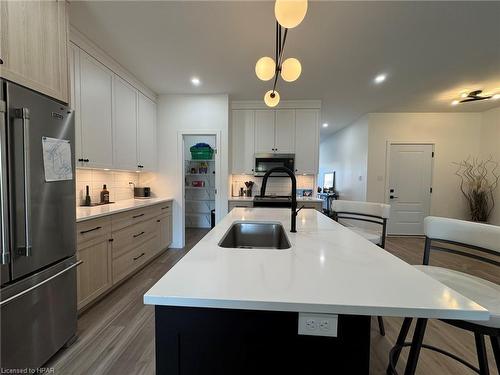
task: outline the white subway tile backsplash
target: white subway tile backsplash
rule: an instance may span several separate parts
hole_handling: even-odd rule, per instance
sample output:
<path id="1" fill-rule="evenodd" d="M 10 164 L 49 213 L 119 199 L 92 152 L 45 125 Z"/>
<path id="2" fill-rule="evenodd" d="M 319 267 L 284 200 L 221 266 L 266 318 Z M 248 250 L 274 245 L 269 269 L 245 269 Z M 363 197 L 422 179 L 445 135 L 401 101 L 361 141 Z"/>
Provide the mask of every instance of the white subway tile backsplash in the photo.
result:
<path id="1" fill-rule="evenodd" d="M 119 201 L 133 198 L 133 187 L 128 183 L 131 182 L 139 186 L 139 174 L 134 172 L 118 171 L 107 171 L 91 169 L 76 169 L 76 204 L 80 205 L 84 202 L 85 196 L 85 190 L 87 185 L 89 186 L 89 190 L 92 202 L 100 202 L 100 193 L 104 184 L 105 184 L 110 193 L 110 201 Z"/>
<path id="2" fill-rule="evenodd" d="M 238 196 L 241 187 L 246 191 L 245 181 L 252 181 L 255 183 L 252 187 L 252 196 L 259 195 L 262 182 L 262 177 L 257 177 L 249 175 L 232 175 L 230 181 L 231 179 L 232 192 L 229 193 L 234 196 Z M 266 194 L 286 195 L 290 195 L 291 187 L 291 182 L 289 178 L 273 177 L 268 179 Z M 297 189 L 314 189 L 314 176 L 308 175 L 307 176 L 299 175 L 297 178 Z"/>

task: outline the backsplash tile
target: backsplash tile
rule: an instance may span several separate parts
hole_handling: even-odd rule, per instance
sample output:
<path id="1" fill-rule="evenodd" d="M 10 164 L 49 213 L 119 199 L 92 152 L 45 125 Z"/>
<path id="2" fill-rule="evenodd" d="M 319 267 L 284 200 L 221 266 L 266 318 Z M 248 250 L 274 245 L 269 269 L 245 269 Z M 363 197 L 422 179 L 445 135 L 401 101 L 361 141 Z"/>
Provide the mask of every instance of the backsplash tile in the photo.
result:
<path id="1" fill-rule="evenodd" d="M 139 186 L 139 174 L 134 172 L 120 171 L 108 171 L 93 169 L 76 169 L 76 204 L 79 205 L 83 204 L 85 197 L 85 192 L 86 186 L 89 186 L 89 192 L 92 202 L 96 203 L 100 201 L 100 193 L 105 183 L 110 193 L 110 201 L 114 202 L 133 198 L 133 187 L 128 183 L 131 182 Z"/>
<path id="2" fill-rule="evenodd" d="M 253 181 L 254 183 L 252 190 L 252 196 L 259 195 L 262 182 L 262 177 L 257 177 L 249 175 L 231 175 L 230 182 L 231 180 L 231 188 L 230 195 L 234 196 L 238 196 L 240 187 L 243 187 L 245 191 L 246 189 L 244 182 L 249 181 Z M 291 179 L 284 177 L 272 177 L 267 180 L 266 194 L 286 195 L 290 195 L 291 189 Z M 314 193 L 314 176 L 308 175 L 307 176 L 299 175 L 297 177 L 297 189 L 313 189 Z"/>

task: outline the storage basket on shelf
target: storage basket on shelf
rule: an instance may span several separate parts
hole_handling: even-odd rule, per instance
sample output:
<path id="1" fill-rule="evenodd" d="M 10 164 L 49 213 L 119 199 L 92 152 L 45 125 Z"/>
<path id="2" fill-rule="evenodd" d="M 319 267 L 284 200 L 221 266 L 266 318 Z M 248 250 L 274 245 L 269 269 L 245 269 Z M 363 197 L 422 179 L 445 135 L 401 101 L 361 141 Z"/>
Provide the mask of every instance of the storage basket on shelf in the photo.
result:
<path id="1" fill-rule="evenodd" d="M 191 147 L 190 146 L 191 158 L 193 160 L 212 160 L 214 151 L 211 147 L 211 146 L 205 143 L 197 143 L 197 144 Z"/>

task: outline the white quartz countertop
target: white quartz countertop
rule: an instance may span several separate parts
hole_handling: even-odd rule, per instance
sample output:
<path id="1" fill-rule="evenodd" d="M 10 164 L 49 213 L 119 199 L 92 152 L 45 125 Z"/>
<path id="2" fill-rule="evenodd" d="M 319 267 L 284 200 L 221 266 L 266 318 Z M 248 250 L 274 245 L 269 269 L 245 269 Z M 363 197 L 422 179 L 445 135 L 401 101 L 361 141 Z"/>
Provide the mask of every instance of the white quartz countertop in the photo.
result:
<path id="1" fill-rule="evenodd" d="M 315 210 L 300 210 L 297 219 L 297 233 L 290 233 L 290 209 L 268 208 L 235 208 L 144 295 L 144 304 L 178 306 L 323 313 L 481 320 L 487 320 L 490 314 L 479 305 L 433 279 L 401 260 Z M 234 221 L 280 221 L 286 230 L 292 248 L 285 250 L 253 249 L 232 249 L 219 247 L 218 243 Z"/>
<path id="2" fill-rule="evenodd" d="M 297 202 L 309 201 L 310 202 L 323 202 L 323 200 L 319 198 L 311 197 L 297 197 Z M 254 199 L 254 197 L 247 197 L 241 196 L 243 197 L 238 196 L 234 197 L 235 196 L 231 196 L 230 198 L 229 196 L 229 201 L 253 201 Z"/>
<path id="3" fill-rule="evenodd" d="M 89 207 L 82 207 L 80 206 L 76 208 L 76 222 L 79 222 L 117 213 L 135 209 L 149 206 L 168 201 L 172 201 L 172 198 L 147 198 L 143 199 L 130 199 L 126 200 L 118 201 L 114 203 L 105 205 Z"/>

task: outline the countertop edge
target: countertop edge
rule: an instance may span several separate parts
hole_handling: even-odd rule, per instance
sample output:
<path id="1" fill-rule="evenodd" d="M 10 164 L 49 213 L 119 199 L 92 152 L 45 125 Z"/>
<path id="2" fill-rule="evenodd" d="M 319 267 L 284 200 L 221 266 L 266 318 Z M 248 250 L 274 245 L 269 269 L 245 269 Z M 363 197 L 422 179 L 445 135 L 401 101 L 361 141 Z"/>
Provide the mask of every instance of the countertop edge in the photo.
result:
<path id="1" fill-rule="evenodd" d="M 150 201 L 144 200 L 144 204 L 136 206 L 125 207 L 119 208 L 110 212 L 106 212 L 93 214 L 84 217 L 76 218 L 77 223 L 86 221 L 107 216 L 113 215 L 119 213 L 151 206 L 165 202 L 171 201 L 175 200 L 172 198 L 151 198 L 155 201 Z M 87 207 L 77 207 L 77 211 L 80 208 L 89 208 Z M 95 206 L 98 207 L 100 206 Z"/>
<path id="2" fill-rule="evenodd" d="M 296 202 L 304 202 L 321 203 L 324 201 L 323 200 L 319 198 L 309 197 L 298 197 Z M 248 197 L 230 196 L 227 201 L 234 201 L 249 202 L 253 202 L 255 197 Z"/>
<path id="3" fill-rule="evenodd" d="M 465 311 L 463 310 L 437 309 L 431 310 L 424 308 L 407 308 L 375 306 L 329 305 L 301 303 L 275 302 L 248 301 L 242 300 L 228 300 L 196 298 L 183 298 L 154 296 L 145 294 L 143 298 L 144 304 L 149 305 L 175 307 L 211 308 L 232 309 L 286 312 L 297 312 L 320 313 L 347 315 L 358 315 L 404 317 L 438 319 L 487 321 L 490 317 L 490 313 L 485 309 L 481 310 L 473 309 Z"/>

